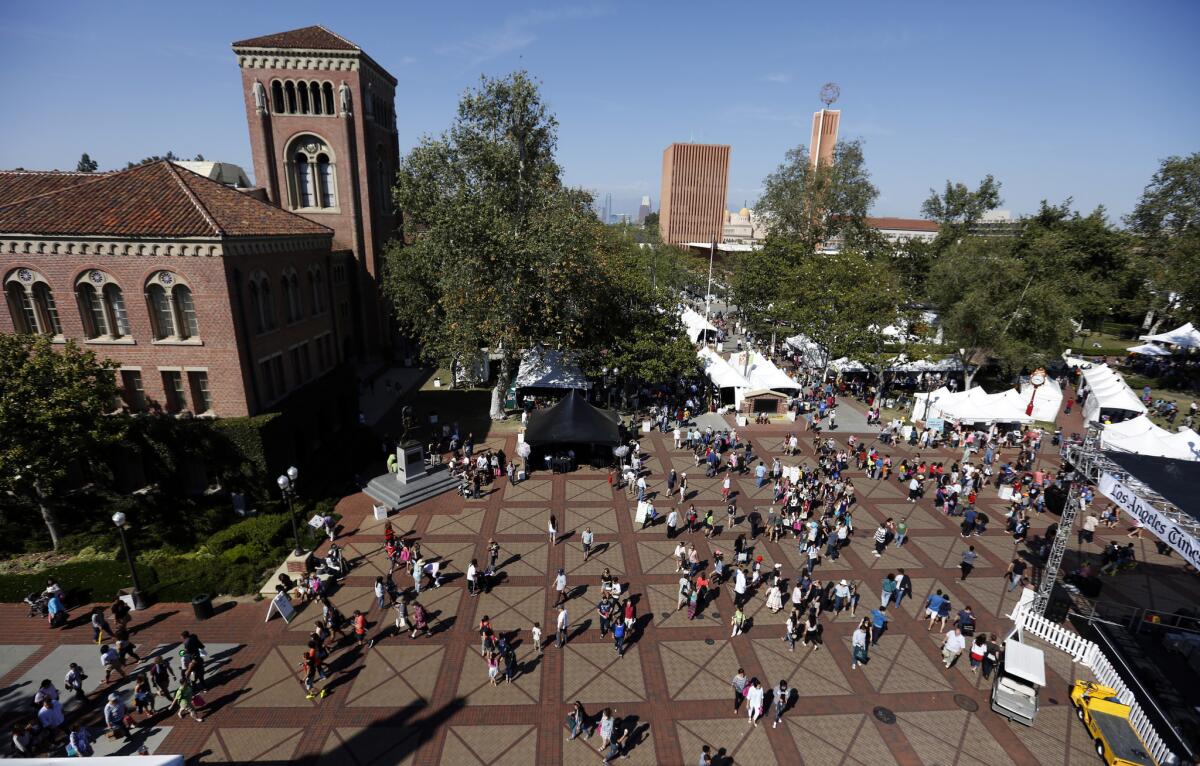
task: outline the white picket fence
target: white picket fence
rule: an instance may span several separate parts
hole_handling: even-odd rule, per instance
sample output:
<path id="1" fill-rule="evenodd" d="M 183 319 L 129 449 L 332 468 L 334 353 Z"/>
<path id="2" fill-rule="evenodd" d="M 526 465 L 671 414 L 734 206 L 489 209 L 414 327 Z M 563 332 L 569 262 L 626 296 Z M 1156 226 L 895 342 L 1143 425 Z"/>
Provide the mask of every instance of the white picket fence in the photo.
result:
<path id="1" fill-rule="evenodd" d="M 1040 616 L 1031 613 L 1030 604 L 1025 599 L 1015 608 L 1011 616 L 1018 628 L 1069 654 L 1074 662 L 1078 662 L 1089 668 L 1098 683 L 1112 688 L 1116 691 L 1121 702 L 1130 706 L 1130 722 L 1145 744 L 1156 761 L 1164 766 L 1173 766 L 1180 761 L 1159 735 L 1149 718 L 1139 705 L 1134 694 L 1096 643 L 1086 639 L 1071 631 Z"/>

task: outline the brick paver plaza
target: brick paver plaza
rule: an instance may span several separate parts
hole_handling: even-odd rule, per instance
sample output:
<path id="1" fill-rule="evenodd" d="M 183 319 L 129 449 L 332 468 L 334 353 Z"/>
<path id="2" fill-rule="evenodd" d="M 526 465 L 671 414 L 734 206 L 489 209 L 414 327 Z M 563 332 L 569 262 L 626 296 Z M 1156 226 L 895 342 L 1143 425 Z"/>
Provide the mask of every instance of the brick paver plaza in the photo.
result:
<path id="1" fill-rule="evenodd" d="M 970 580 L 959 582 L 958 564 L 964 545 L 955 522 L 933 511 L 931 497 L 911 506 L 896 481 L 877 483 L 851 471 L 858 490 L 857 533 L 840 559 L 818 565 L 816 578 L 849 578 L 861 584 L 860 618 L 878 604 L 881 578 L 902 566 L 914 580 L 914 597 L 904 602 L 864 669 L 850 670 L 853 617 L 825 617 L 825 648 L 791 652 L 781 639 L 786 613 L 770 614 L 762 591 L 750 601 L 751 627 L 744 635 L 729 639 L 732 604 L 727 590 L 693 623 L 674 609 L 677 577 L 664 526 L 638 530 L 629 495 L 609 489 L 605 472 L 583 470 L 567 475 L 536 474 L 516 487 L 501 479 L 477 502 L 448 495 L 392 517 L 397 532 L 420 539 L 427 559 L 438 557 L 449 576 L 441 589 L 423 591 L 419 599 L 433 615 L 434 636 L 416 639 L 388 634 L 365 652 L 345 643 L 330 658 L 335 672 L 325 700 L 307 701 L 296 665 L 318 610 L 308 605 L 288 626 L 278 616 L 264 624 L 267 602 L 240 603 L 199 624 L 188 605 L 157 605 L 135 617 L 141 651 L 169 650 L 183 628 L 198 632 L 220 664 L 212 673 L 211 715 L 204 724 L 160 715 L 141 734 L 158 753 L 182 753 L 193 762 L 365 764 L 599 764 L 596 739 L 569 741 L 563 719 L 577 698 L 593 716 L 606 706 L 637 721 L 630 764 L 695 764 L 703 742 L 737 764 L 1094 764 L 1090 742 L 1069 706 L 1067 688 L 1077 671 L 1063 653 L 1046 647 L 1048 684 L 1035 728 L 1012 724 L 989 711 L 987 683 L 969 671 L 965 656 L 949 671 L 940 664 L 940 633 L 928 633 L 917 612 L 935 587 L 949 591 L 956 609 L 972 604 L 984 632 L 1005 631 L 1017 593 L 1007 593 L 1002 573 L 1014 550 L 994 488 L 988 487 L 979 505 L 994 519 L 988 535 L 971 540 L 982 555 Z M 89 692 L 103 679 L 80 608 L 69 630 L 52 632 L 11 604 L 0 611 L 6 644 L 0 650 L 0 701 L 7 721 L 26 704 L 43 676 L 60 685 L 68 660 L 78 659 L 89 672 Z M 370 585 L 385 566 L 380 523 L 369 515 L 370 500 L 361 494 L 342 501 L 348 553 L 361 559 L 332 600 L 346 613 L 369 608 L 373 635 L 393 618 L 375 607 Z M 757 729 L 732 712 L 729 681 L 739 665 L 769 688 L 784 678 L 799 694 L 777 730 L 768 711 Z M 617 574 L 637 600 L 638 625 L 623 659 L 599 633 L 594 608 L 604 567 Z M 662 491 L 666 466 L 688 471 L 698 508 L 717 507 L 725 520 L 718 480 L 706 480 L 689 457 L 657 433 L 643 436 L 651 493 Z M 485 613 L 498 631 L 518 631 L 519 672 L 514 683 L 490 687 L 475 627 Z M 573 631 L 565 649 L 548 646 L 540 660 L 528 637 L 531 624 L 540 620 L 549 641 L 553 636 L 553 574 L 562 566 L 577 593 L 568 604 Z M 486 595 L 469 597 L 462 574 L 472 556 L 484 563 L 489 535 L 501 544 L 502 581 Z M 876 524 L 887 516 L 909 519 L 910 544 L 875 559 L 869 538 Z M 791 538 L 776 544 L 759 538 L 753 551 L 794 579 L 800 559 Z M 750 475 L 734 480 L 740 514 L 758 509 L 765 519 L 770 488 L 756 489 Z M 763 456 L 777 455 L 784 426 L 742 429 Z M 711 540 L 691 537 L 706 561 L 714 548 L 729 550 L 744 524 Z M 578 538 L 588 524 L 596 535 L 596 553 L 585 563 Z M 553 511 L 566 540 L 550 547 L 544 526 Z M 812 463 L 811 435 L 804 435 L 804 455 L 782 461 Z M 514 455 L 515 436 L 488 440 Z M 88 707 L 98 711 L 102 695 L 94 692 Z M 912 452 L 906 447 L 892 447 L 893 459 Z M 950 463 L 955 457 L 944 450 L 932 458 Z M 1035 535 L 1054 519 L 1035 520 Z M 1147 542 L 1138 556 L 1154 558 Z"/>

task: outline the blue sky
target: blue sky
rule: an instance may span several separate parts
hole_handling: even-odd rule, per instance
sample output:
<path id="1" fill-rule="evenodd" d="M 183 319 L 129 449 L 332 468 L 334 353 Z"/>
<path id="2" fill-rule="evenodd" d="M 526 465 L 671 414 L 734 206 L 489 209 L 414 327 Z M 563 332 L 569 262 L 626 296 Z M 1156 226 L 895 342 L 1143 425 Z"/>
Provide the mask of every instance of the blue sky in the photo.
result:
<path id="1" fill-rule="evenodd" d="M 594 4 L 239 2 L 5 3 L 0 10 L 0 90 L 6 97 L 0 167 L 73 168 L 80 152 L 89 151 L 106 169 L 168 150 L 251 166 L 238 71 L 228 44 L 233 40 L 319 23 L 356 42 L 398 78 L 397 118 L 402 152 L 450 123 L 458 96 L 482 74 L 500 75 L 522 66 L 543 81 L 545 97 L 561 121 L 559 156 L 570 184 L 613 195 L 615 212 L 633 212 L 642 193 L 658 203 L 662 150 L 673 140 L 732 144 L 729 203 L 754 202 L 763 180 L 790 147 L 807 141 L 820 86 L 831 79 L 841 85 L 842 136 L 864 138 L 868 165 L 881 192 L 875 215 L 916 216 L 929 188 L 950 178 L 974 182 L 990 171 L 1002 182 L 1006 208 L 1029 213 L 1041 199 L 1073 198 L 1082 210 L 1103 204 L 1116 216 L 1128 212 L 1162 157 L 1200 150 L 1200 2 L 942 2 L 598 3 Z M 817 8 L 837 9 L 822 18 Z"/>

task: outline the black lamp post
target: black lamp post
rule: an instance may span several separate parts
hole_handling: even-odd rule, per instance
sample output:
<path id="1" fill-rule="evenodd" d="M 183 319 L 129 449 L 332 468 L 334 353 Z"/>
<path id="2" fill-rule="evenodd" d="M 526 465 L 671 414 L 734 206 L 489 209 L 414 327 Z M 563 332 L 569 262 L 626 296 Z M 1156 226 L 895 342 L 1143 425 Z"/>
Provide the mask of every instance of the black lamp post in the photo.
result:
<path id="1" fill-rule="evenodd" d="M 117 512 L 112 515 L 112 520 L 118 530 L 124 553 L 130 570 L 132 585 L 132 589 L 131 596 L 133 600 L 135 609 L 141 608 L 141 601 L 140 586 L 133 557 L 130 550 L 125 532 L 125 527 L 127 519 L 126 515 L 122 512 Z"/>
<path id="2" fill-rule="evenodd" d="M 285 474 L 281 474 L 277 479 L 277 484 L 288 505 L 294 538 L 294 556 L 301 556 L 305 553 L 300 541 L 294 510 L 295 488 L 299 472 L 297 467 L 293 466 L 288 468 Z"/>

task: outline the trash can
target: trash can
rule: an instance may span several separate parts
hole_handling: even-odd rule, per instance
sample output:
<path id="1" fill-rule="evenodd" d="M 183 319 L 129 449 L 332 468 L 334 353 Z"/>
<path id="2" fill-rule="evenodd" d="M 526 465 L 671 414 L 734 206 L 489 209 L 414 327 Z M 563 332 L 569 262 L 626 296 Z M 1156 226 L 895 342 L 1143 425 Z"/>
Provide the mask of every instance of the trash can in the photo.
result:
<path id="1" fill-rule="evenodd" d="M 195 617 L 199 620 L 205 620 L 210 618 L 214 615 L 214 611 L 211 598 L 208 594 L 200 594 L 192 599 L 192 605 Z"/>

